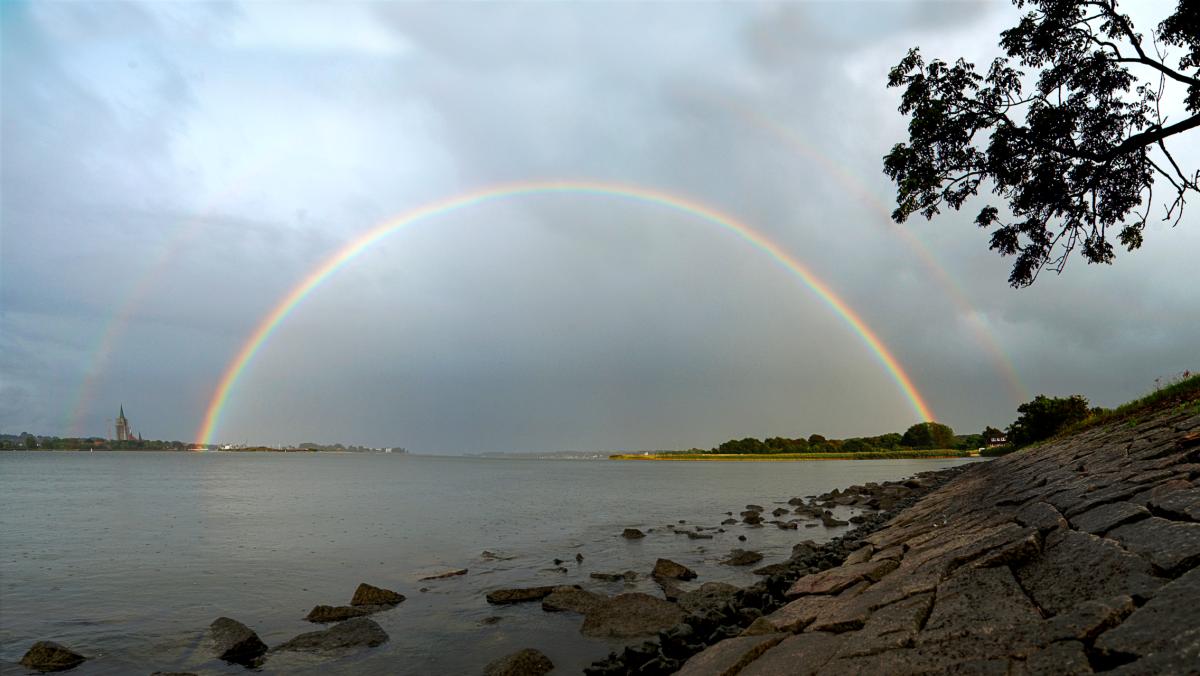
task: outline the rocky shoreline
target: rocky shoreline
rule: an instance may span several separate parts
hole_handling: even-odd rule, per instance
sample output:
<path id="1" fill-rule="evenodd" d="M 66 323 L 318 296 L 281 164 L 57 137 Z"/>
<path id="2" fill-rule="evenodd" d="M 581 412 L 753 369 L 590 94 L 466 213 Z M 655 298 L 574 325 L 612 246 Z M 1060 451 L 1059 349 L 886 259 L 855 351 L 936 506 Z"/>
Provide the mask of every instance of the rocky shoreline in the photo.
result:
<path id="1" fill-rule="evenodd" d="M 689 676 L 878 673 L 901 674 L 1199 674 L 1200 670 L 1200 434 L 1200 406 L 1193 400 L 1103 425 L 990 462 L 971 465 L 960 476 L 911 505 L 883 527 L 841 538 L 818 554 L 801 552 L 793 570 L 744 593 L 714 616 L 692 616 L 687 623 L 662 633 L 658 641 L 632 648 L 587 670 L 591 674 L 676 672 Z M 696 653 L 695 635 L 707 646 Z"/>
<path id="2" fill-rule="evenodd" d="M 589 572 L 596 583 L 625 584 L 626 592 L 611 596 L 569 584 L 487 590 L 485 602 L 497 606 L 540 603 L 542 612 L 581 616 L 580 634 L 620 642 L 640 640 L 583 669 L 588 675 L 642 674 L 733 675 L 883 673 L 1199 673 L 1200 652 L 1200 408 L 1192 401 L 1134 421 L 1116 421 L 1000 459 L 919 474 L 907 480 L 851 487 L 766 508 L 752 503 L 717 526 L 673 525 L 613 533 L 614 540 L 638 540 L 651 533 L 705 540 L 727 529 L 844 527 L 848 509 L 852 529 L 826 543 L 799 542 L 786 560 L 753 569 L 759 580 L 745 588 L 702 578 L 684 565 L 660 557 L 651 571 Z M 390 638 L 368 615 L 393 608 L 405 600 L 401 594 L 363 584 L 347 606 L 316 605 L 305 620 L 332 625 L 269 648 L 247 626 L 221 617 L 208 630 L 214 657 L 256 668 L 278 651 L 298 651 L 335 657 L 381 645 Z M 541 675 L 555 668 L 547 656 L 529 648 L 493 660 L 483 671 L 489 676 Z M 38 642 L 20 663 L 33 670 L 71 669 L 86 657 L 51 642 Z M 734 548 L 718 565 L 751 568 L 764 558 L 757 551 Z M 659 593 L 628 591 L 635 580 L 650 580 Z M 426 579 L 455 579 L 468 571 L 455 569 Z"/>

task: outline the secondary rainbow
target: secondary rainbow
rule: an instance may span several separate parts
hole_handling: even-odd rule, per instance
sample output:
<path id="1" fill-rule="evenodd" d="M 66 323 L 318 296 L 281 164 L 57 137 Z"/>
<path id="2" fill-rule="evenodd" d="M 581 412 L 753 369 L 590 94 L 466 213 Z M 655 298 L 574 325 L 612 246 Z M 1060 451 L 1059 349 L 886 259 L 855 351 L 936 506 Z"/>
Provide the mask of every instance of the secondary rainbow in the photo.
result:
<path id="1" fill-rule="evenodd" d="M 199 444 L 212 443 L 224 409 L 239 378 L 275 330 L 304 299 L 326 280 L 374 244 L 400 228 L 434 217 L 476 205 L 522 196 L 556 193 L 613 197 L 657 205 L 688 214 L 725 228 L 768 255 L 796 276 L 851 327 L 886 369 L 921 420 L 933 421 L 933 413 L 907 373 L 878 336 L 834 291 L 791 255 L 746 224 L 726 214 L 687 198 L 637 186 L 587 181 L 559 181 L 555 180 L 501 185 L 455 196 L 419 207 L 379 224 L 346 245 L 323 262 L 282 298 L 260 322 L 225 370 L 208 404 L 201 427 L 196 437 Z"/>

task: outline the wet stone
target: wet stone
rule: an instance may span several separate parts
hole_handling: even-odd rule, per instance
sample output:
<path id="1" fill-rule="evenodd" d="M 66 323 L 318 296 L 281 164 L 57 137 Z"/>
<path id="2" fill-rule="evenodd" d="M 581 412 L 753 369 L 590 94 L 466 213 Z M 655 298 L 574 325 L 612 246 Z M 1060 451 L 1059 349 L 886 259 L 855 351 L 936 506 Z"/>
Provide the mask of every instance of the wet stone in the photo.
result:
<path id="1" fill-rule="evenodd" d="M 256 633 L 240 622 L 227 617 L 220 617 L 209 626 L 209 634 L 216 656 L 224 661 L 248 666 L 255 665 L 261 656 L 267 651 L 267 647 L 261 640 Z"/>
<path id="2" fill-rule="evenodd" d="M 554 591 L 542 600 L 542 610 L 550 612 L 566 611 L 584 614 L 607 602 L 608 598 L 602 595 L 580 589 L 564 589 Z"/>
<path id="3" fill-rule="evenodd" d="M 652 572 L 652 577 L 659 578 L 685 580 L 695 579 L 697 575 L 694 571 L 676 562 L 666 559 L 661 558 L 656 561 L 655 567 Z"/>
<path id="4" fill-rule="evenodd" d="M 538 650 L 527 648 L 490 662 L 484 669 L 484 676 L 542 676 L 553 670 L 554 666 L 550 659 Z"/>
<path id="5" fill-rule="evenodd" d="M 52 641 L 39 641 L 29 648 L 18 664 L 29 669 L 44 672 L 71 670 L 85 661 L 85 657 L 67 647 Z"/>
<path id="6" fill-rule="evenodd" d="M 535 601 L 540 600 L 559 590 L 565 591 L 579 588 L 576 586 L 538 586 L 540 587 L 500 589 L 486 594 L 486 602 L 497 605 Z"/>
<path id="7" fill-rule="evenodd" d="M 344 653 L 352 650 L 378 646 L 390 640 L 387 634 L 374 620 L 366 618 L 355 618 L 335 625 L 329 629 L 301 634 L 276 647 L 272 651 L 293 651 L 315 653 Z"/>
<path id="8" fill-rule="evenodd" d="M 1101 506 L 1072 518 L 1071 523 L 1076 529 L 1097 535 L 1101 535 L 1118 526 L 1150 517 L 1150 512 L 1143 506 L 1126 502 L 1117 502 Z"/>
<path id="9" fill-rule="evenodd" d="M 350 603 L 351 606 L 397 605 L 405 600 L 405 596 L 394 591 L 373 586 L 362 582 L 357 588 Z"/>
<path id="10" fill-rule="evenodd" d="M 625 638 L 653 635 L 660 631 L 670 628 L 683 620 L 684 612 L 673 603 L 642 593 L 630 593 L 616 596 L 607 603 L 601 605 L 586 614 L 581 630 L 584 635 L 604 637 Z"/>
<path id="11" fill-rule="evenodd" d="M 338 606 L 318 605 L 313 608 L 305 618 L 308 622 L 321 623 L 338 622 L 357 617 L 368 615 L 371 611 L 366 607 Z"/>
<path id="12" fill-rule="evenodd" d="M 706 582 L 696 589 L 678 594 L 677 603 L 684 611 L 689 613 L 700 612 L 709 608 L 722 606 L 732 600 L 740 590 L 736 585 L 720 582 Z"/>

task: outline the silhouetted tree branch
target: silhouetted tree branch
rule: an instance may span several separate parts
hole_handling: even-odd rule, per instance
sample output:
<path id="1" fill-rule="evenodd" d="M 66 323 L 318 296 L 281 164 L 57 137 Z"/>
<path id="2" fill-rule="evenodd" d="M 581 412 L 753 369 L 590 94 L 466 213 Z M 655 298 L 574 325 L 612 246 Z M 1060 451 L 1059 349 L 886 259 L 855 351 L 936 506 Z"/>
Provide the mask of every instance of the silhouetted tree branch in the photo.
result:
<path id="1" fill-rule="evenodd" d="M 1009 282 L 1017 287 L 1030 285 L 1045 266 L 1060 272 L 1076 248 L 1089 263 L 1111 263 L 1115 255 L 1111 235 L 1130 251 L 1141 246 L 1156 177 L 1168 183 L 1174 197 L 1165 202 L 1164 220 L 1179 223 L 1189 194 L 1200 192 L 1200 171 L 1188 174 L 1168 151 L 1167 140 L 1200 126 L 1200 2 L 1181 0 L 1175 12 L 1157 25 L 1151 55 L 1129 17 L 1118 10 L 1116 0 L 1013 0 L 1017 6 L 1031 9 L 1016 26 L 1001 33 L 1000 45 L 1007 56 L 995 59 L 983 74 L 967 61 L 926 61 L 915 47 L 889 73 L 888 86 L 903 88 L 899 112 L 910 117 L 908 142 L 896 144 L 884 159 L 884 171 L 897 184 L 897 223 L 917 212 L 930 219 L 945 206 L 958 210 L 983 187 L 1002 198 L 1013 221 L 1003 220 L 999 207 L 985 205 L 974 220 L 980 227 L 993 228 L 989 247 L 1003 256 L 1016 256 Z M 1189 117 L 1170 122 L 1161 110 L 1169 82 L 1185 88 L 1182 104 Z M 1163 46 L 1185 50 L 1175 66 L 1167 59 Z"/>

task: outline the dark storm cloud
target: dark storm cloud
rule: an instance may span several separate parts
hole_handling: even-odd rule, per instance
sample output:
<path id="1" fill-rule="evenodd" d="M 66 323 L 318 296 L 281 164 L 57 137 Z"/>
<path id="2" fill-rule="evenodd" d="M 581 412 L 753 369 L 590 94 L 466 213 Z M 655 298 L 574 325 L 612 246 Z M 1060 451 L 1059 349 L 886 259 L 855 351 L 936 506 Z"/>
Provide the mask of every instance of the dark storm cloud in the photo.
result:
<path id="1" fill-rule="evenodd" d="M 130 308 L 86 407 L 85 430 L 101 434 L 117 401 L 154 437 L 190 438 L 225 365 L 261 317 L 321 259 L 376 223 L 436 199 L 500 182 L 568 178 L 618 181 L 692 197 L 741 218 L 803 261 L 861 314 L 895 352 L 941 417 L 963 431 L 1007 423 L 1016 404 L 986 343 L 991 336 L 1033 391 L 1086 392 L 1106 404 L 1130 397 L 1166 371 L 1187 367 L 1198 329 L 1184 318 L 1200 314 L 1177 251 L 1197 242 L 1195 217 L 1107 270 L 1080 266 L 1028 292 L 1005 287 L 1006 270 L 965 214 L 909 224 L 916 246 L 885 218 L 891 192 L 878 160 L 905 132 L 883 74 L 911 46 L 983 62 L 1014 11 L 1001 2 L 745 4 L 370 4 L 102 5 L 5 6 L 3 170 L 4 398 L 0 427 L 58 432 L 115 311 Z M 217 436 L 228 441 L 339 441 L 447 451 L 709 446 L 732 436 L 880 433 L 905 427 L 915 416 L 883 369 L 841 320 L 780 266 L 727 231 L 657 206 L 579 195 L 544 195 L 489 203 L 419 222 L 369 249 L 318 289 L 283 322 L 236 387 Z M 922 262 L 923 246 L 970 306 L 957 306 L 941 275 Z"/>

